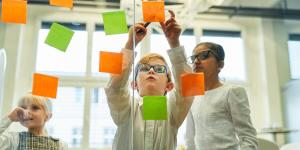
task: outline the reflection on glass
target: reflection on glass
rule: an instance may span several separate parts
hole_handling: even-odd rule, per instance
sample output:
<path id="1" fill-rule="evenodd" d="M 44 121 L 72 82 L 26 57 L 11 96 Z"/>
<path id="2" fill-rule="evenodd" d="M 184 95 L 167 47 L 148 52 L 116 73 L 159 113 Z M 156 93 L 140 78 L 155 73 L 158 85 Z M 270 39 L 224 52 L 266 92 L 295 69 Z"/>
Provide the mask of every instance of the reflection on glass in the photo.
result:
<path id="1" fill-rule="evenodd" d="M 51 118 L 48 124 L 47 123 L 48 134 L 54 137 L 58 137 L 62 139 L 67 142 L 69 147 L 72 148 L 76 148 L 81 147 L 82 143 L 83 116 L 84 110 L 83 106 L 84 102 L 84 92 L 83 88 L 73 87 L 59 87 L 57 97 L 56 99 L 52 99 L 53 105 L 53 109 L 52 120 Z"/>

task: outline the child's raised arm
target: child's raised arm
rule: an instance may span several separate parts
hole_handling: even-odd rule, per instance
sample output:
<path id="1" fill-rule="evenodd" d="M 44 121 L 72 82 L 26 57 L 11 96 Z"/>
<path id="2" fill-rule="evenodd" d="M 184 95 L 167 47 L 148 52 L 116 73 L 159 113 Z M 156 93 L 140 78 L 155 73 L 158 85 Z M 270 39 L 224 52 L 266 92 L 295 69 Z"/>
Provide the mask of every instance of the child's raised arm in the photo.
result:
<path id="1" fill-rule="evenodd" d="M 17 133 L 9 132 L 5 132 L 7 128 L 11 125 L 12 122 L 19 122 L 23 119 L 28 119 L 30 116 L 27 111 L 22 108 L 18 107 L 17 107 L 8 115 L 0 121 L 0 149 L 16 149 L 13 147 L 16 147 L 19 143 L 19 138 Z"/>
<path id="2" fill-rule="evenodd" d="M 145 36 L 147 32 L 147 28 L 143 27 L 144 23 L 140 23 L 135 25 L 135 26 L 130 28 L 129 33 L 128 40 L 126 44 L 124 49 L 121 52 L 123 55 L 122 69 L 122 73 L 119 75 L 111 74 L 110 80 L 105 89 L 105 90 L 107 97 L 108 103 L 112 117 L 117 126 L 118 125 L 119 125 L 127 121 L 128 121 L 130 114 L 130 96 L 128 88 L 128 82 L 129 76 L 132 71 L 132 67 L 134 55 L 133 46 L 134 45 L 133 38 L 134 34 L 135 36 L 135 45 L 137 45 Z M 137 33 L 138 29 L 144 31 L 141 33 Z M 135 33 L 132 32 L 135 31 Z"/>
<path id="3" fill-rule="evenodd" d="M 162 23 L 161 24 L 163 30 L 171 49 L 167 51 L 172 64 L 172 71 L 174 76 L 175 82 L 175 90 L 170 96 L 170 106 L 169 106 L 171 110 L 171 122 L 173 126 L 179 128 L 182 123 L 186 117 L 191 106 L 193 101 L 193 97 L 183 97 L 181 94 L 181 81 L 180 79 L 182 74 L 188 73 L 192 73 L 192 69 L 186 62 L 186 58 L 185 51 L 183 46 L 180 46 L 179 37 L 181 33 L 181 26 L 177 23 L 175 19 L 175 15 L 173 11 L 169 10 L 169 12 L 171 16 L 166 22 Z"/>

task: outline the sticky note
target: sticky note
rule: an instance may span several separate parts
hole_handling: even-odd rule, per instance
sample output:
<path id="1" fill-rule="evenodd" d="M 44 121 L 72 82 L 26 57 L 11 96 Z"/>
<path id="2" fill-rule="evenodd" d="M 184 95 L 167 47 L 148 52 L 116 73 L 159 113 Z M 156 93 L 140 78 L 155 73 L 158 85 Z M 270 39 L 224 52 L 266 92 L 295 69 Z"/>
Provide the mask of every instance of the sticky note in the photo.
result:
<path id="1" fill-rule="evenodd" d="M 51 26 L 50 30 L 47 36 L 45 43 L 59 50 L 64 52 L 66 51 L 69 44 L 73 36 L 74 32 L 74 31 L 57 23 L 53 23 Z"/>
<path id="2" fill-rule="evenodd" d="M 115 74 L 121 74 L 122 70 L 122 66 L 123 54 L 121 53 L 110 52 L 100 51 L 99 66 L 99 72 L 103 72 Z"/>
<path id="3" fill-rule="evenodd" d="M 165 20 L 164 2 L 165 1 L 143 1 L 142 7 L 143 13 L 143 17 L 145 22 L 164 22 Z"/>
<path id="4" fill-rule="evenodd" d="M 63 7 L 72 8 L 73 6 L 73 0 L 50 0 L 50 5 Z"/>
<path id="5" fill-rule="evenodd" d="M 32 94 L 47 97 L 52 98 L 56 98 L 58 85 L 58 78 L 56 77 L 46 75 L 37 73 L 36 72 L 33 76 L 33 83 L 32 90 Z"/>
<path id="6" fill-rule="evenodd" d="M 125 11 L 115 11 L 111 12 L 108 12 L 102 13 L 103 20 L 104 26 L 104 30 L 106 34 L 107 35 L 120 34 L 127 33 L 128 31 L 127 23 L 125 13 Z"/>
<path id="7" fill-rule="evenodd" d="M 182 96 L 189 96 L 204 95 L 205 88 L 204 77 L 204 73 L 189 73 L 181 75 L 181 80 L 182 92 Z"/>
<path id="8" fill-rule="evenodd" d="M 23 0 L 2 0 L 2 15 L 1 20 L 2 22 L 11 23 L 15 23 L 26 24 L 27 16 L 27 1 Z"/>
<path id="9" fill-rule="evenodd" d="M 167 120 L 167 100 L 165 96 L 144 96 L 143 99 L 143 116 L 144 120 Z"/>

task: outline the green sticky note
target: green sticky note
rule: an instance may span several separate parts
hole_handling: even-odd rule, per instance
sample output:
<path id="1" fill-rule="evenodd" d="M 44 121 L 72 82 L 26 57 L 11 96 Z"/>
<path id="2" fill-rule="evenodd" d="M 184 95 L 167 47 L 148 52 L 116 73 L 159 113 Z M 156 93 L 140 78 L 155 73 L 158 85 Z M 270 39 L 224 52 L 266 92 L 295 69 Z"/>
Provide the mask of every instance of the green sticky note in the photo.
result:
<path id="1" fill-rule="evenodd" d="M 102 14 L 104 25 L 104 30 L 106 34 L 107 35 L 120 34 L 127 33 L 128 31 L 127 23 L 126 20 L 125 11 L 115 11 L 111 12 L 107 12 L 103 13 Z"/>
<path id="2" fill-rule="evenodd" d="M 51 26 L 50 30 L 46 39 L 45 43 L 55 48 L 64 52 L 65 52 L 73 36 L 74 32 L 74 31 L 57 23 L 53 23 Z"/>
<path id="3" fill-rule="evenodd" d="M 165 96 L 144 96 L 143 99 L 143 116 L 144 120 L 167 120 L 167 100 Z"/>

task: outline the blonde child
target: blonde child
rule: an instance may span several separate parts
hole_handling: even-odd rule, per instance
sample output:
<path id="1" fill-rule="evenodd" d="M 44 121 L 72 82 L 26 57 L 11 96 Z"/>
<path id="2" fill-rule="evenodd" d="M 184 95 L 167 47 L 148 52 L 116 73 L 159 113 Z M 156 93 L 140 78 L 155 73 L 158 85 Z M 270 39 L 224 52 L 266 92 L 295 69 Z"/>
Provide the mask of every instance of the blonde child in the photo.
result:
<path id="1" fill-rule="evenodd" d="M 0 149 L 3 150 L 64 150 L 68 149 L 66 144 L 60 140 L 47 135 L 47 133 L 44 127 L 47 121 L 51 118 L 52 114 L 52 105 L 51 101 L 44 97 L 32 95 L 33 94 L 27 94 L 21 98 L 19 102 L 17 107 L 3 119 L 1 120 L 0 125 Z M 4 132 L 10 126 L 12 122 L 19 122 L 20 124 L 28 129 L 28 131 L 20 132 Z"/>

